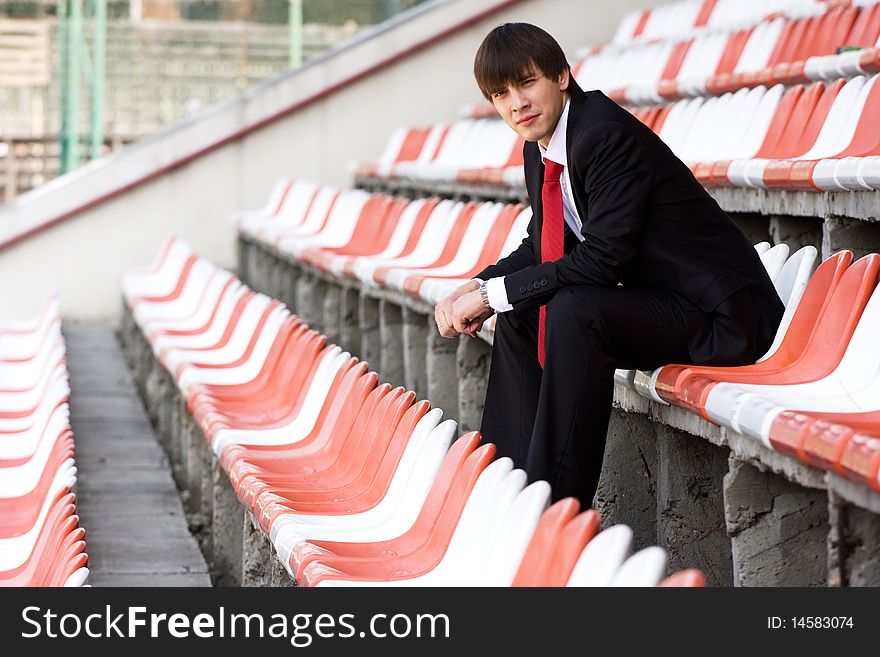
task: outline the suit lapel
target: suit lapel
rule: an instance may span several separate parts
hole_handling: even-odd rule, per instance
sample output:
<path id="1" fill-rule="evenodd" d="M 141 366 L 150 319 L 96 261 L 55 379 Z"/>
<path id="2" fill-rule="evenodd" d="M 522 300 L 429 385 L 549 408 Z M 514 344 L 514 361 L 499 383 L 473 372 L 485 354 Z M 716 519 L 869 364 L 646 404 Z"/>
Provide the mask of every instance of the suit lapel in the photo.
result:
<path id="1" fill-rule="evenodd" d="M 524 153 L 524 165 L 527 190 L 533 206 L 532 229 L 532 237 L 533 249 L 537 264 L 541 263 L 541 252 L 540 248 L 543 217 L 542 196 L 542 185 L 544 173 L 544 167 L 537 144 L 533 142 L 526 142 Z"/>

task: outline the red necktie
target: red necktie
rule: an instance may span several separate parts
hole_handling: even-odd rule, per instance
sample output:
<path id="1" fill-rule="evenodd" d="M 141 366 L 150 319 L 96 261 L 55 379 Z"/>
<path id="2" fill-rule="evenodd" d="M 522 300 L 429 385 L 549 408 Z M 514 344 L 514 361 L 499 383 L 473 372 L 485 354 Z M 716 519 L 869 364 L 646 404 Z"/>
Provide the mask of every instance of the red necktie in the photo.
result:
<path id="1" fill-rule="evenodd" d="M 561 164 L 545 159 L 545 169 L 542 190 L 542 215 L 541 250 L 542 262 L 555 261 L 564 256 L 564 248 L 563 225 L 564 220 L 562 191 L 560 182 L 560 178 L 564 170 Z M 543 304 L 539 310 L 538 342 L 537 347 L 539 364 L 543 369 L 545 352 L 544 345 L 546 308 Z"/>

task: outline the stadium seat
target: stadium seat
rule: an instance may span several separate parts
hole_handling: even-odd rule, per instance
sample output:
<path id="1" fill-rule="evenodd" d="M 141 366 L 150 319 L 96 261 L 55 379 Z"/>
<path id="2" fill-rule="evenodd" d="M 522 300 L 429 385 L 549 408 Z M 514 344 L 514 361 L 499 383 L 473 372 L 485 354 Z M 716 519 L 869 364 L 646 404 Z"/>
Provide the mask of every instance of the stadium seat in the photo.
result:
<path id="1" fill-rule="evenodd" d="M 29 321 L 0 324 L 0 475 L 0 586 L 84 586 L 89 578 L 83 530 L 79 525 L 72 491 L 76 481 L 76 469 L 73 459 L 73 440 L 67 403 L 70 391 L 65 363 L 65 350 L 57 295 L 53 295 L 37 318 Z"/>

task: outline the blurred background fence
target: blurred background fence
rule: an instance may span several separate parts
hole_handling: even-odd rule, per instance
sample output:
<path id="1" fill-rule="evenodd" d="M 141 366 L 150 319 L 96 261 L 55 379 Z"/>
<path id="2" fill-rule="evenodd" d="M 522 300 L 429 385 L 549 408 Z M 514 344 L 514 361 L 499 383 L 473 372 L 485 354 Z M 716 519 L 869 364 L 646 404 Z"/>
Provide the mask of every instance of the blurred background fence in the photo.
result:
<path id="1" fill-rule="evenodd" d="M 77 150 L 72 161 L 83 161 L 92 153 L 106 153 L 214 103 L 234 96 L 249 86 L 355 36 L 361 29 L 384 20 L 424 0 L 0 0 L 0 204 L 58 175 L 62 169 L 63 131 L 69 135 L 68 147 Z M 72 51 L 67 43 L 74 5 L 83 17 L 81 25 L 84 66 L 68 74 Z M 96 147 L 90 146 L 86 133 L 96 111 L 90 100 L 96 92 L 99 104 Z M 96 36 L 105 53 L 103 67 L 97 69 L 95 55 Z M 64 98 L 72 98 L 78 110 L 65 110 Z M 106 21 L 94 18 L 98 9 L 106 14 Z M 99 81 L 92 77 L 103 68 Z M 66 113 L 70 125 L 63 127 Z M 71 84 L 84 88 L 71 91 Z"/>

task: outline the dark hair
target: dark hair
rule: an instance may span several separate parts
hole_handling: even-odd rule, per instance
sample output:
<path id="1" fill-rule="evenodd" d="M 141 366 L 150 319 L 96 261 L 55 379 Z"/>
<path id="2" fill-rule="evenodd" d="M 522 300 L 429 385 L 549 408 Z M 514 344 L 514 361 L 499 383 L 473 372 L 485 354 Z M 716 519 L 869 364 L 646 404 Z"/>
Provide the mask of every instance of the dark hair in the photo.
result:
<path id="1" fill-rule="evenodd" d="M 536 68 L 549 79 L 557 80 L 565 70 L 570 68 L 563 51 L 556 40 L 548 33 L 539 27 L 526 23 L 506 23 L 495 28 L 484 39 L 477 52 L 474 63 L 474 75 L 481 91 L 488 100 L 493 92 L 502 89 L 512 82 L 519 80 L 524 73 Z"/>

